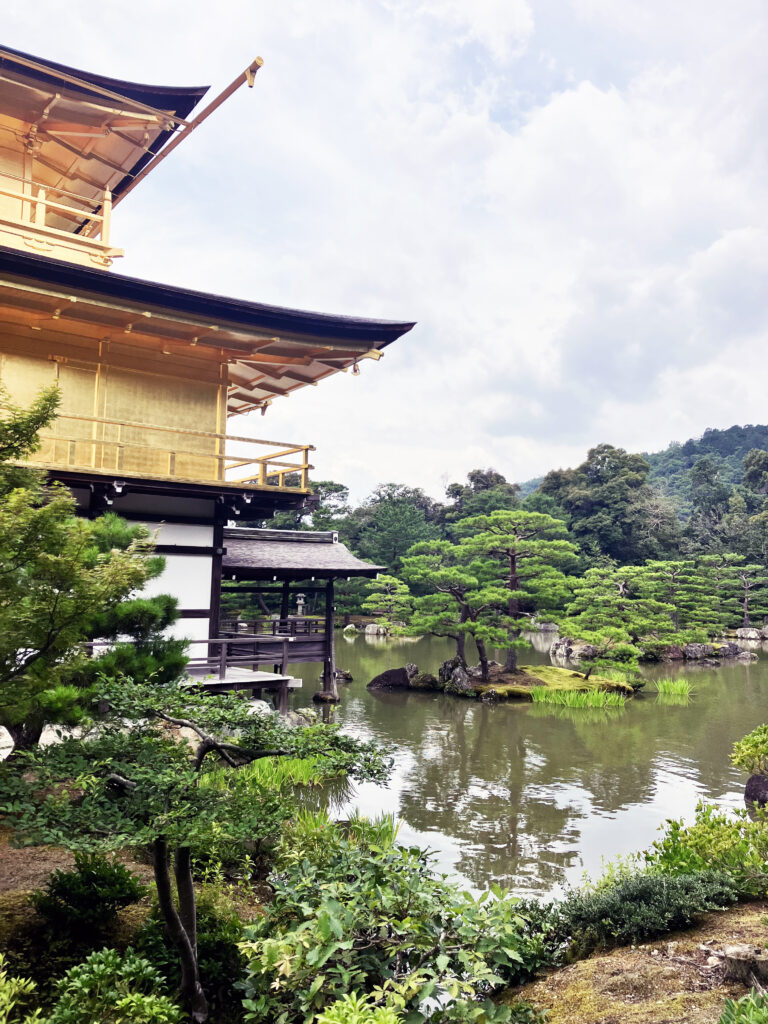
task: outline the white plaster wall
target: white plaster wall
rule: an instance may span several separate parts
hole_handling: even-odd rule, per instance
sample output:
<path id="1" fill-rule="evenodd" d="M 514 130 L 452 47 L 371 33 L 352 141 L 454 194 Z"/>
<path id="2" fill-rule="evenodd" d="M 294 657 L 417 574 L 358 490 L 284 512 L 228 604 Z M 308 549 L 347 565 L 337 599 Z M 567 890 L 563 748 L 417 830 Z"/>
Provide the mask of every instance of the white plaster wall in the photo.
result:
<path id="1" fill-rule="evenodd" d="M 162 574 L 148 583 L 144 590 L 146 597 L 166 593 L 177 597 L 180 609 L 202 609 L 210 607 L 210 598 L 212 574 L 212 558 L 208 556 L 163 554 L 167 566 Z"/>
<path id="2" fill-rule="evenodd" d="M 214 530 L 213 526 L 195 525 L 187 524 L 143 523 L 154 537 L 157 544 L 168 544 L 209 547 L 213 545 L 213 536 Z"/>

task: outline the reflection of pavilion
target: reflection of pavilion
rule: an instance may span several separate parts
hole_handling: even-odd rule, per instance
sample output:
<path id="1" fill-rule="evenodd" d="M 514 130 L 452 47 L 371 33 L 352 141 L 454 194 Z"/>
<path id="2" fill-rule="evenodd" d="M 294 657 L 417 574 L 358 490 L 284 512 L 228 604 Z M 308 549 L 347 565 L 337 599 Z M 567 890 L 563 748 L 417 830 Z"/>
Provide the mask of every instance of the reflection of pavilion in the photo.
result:
<path id="1" fill-rule="evenodd" d="M 273 401 L 382 356 L 382 350 L 414 325 L 308 312 L 235 299 L 116 274 L 107 268 L 123 253 L 111 242 L 112 209 L 184 138 L 241 84 L 251 85 L 262 62 L 258 59 L 208 106 L 190 118 L 207 89 L 154 87 L 94 75 L 0 48 L 0 380 L 16 405 L 28 405 L 42 387 L 57 385 L 62 398 L 58 416 L 30 461 L 70 487 L 81 515 L 96 516 L 110 509 L 157 532 L 157 550 L 166 558 L 166 570 L 146 593 L 169 592 L 178 598 L 181 617 L 176 629 L 206 655 L 248 672 L 229 637 L 218 637 L 225 527 L 242 514 L 261 519 L 301 504 L 308 495 L 311 445 L 253 438 L 247 418 L 236 432 L 228 429 L 229 418 L 258 410 L 264 415 Z M 331 586 L 334 577 L 310 572 Z M 322 661 L 332 665 L 326 642 Z"/>

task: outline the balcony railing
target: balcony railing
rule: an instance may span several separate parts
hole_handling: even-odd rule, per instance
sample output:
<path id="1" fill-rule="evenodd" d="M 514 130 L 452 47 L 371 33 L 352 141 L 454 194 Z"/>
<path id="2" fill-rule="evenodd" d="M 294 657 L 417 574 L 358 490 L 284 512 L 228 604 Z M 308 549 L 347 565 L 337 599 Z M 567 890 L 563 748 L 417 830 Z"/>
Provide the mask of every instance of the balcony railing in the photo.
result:
<path id="1" fill-rule="evenodd" d="M 112 196 L 110 191 L 99 192 L 92 198 L 2 171 L 0 175 L 0 234 L 6 242 L 8 235 L 21 239 L 28 245 L 37 241 L 39 247 L 70 250 L 70 259 L 73 253 L 109 263 L 112 257 L 122 255 L 122 250 L 113 248 L 110 243 Z M 81 225 L 85 227 L 75 233 Z M 96 207 L 100 212 L 93 212 Z"/>
<path id="2" fill-rule="evenodd" d="M 212 484 L 221 483 L 248 488 L 305 492 L 309 486 L 309 453 L 315 450 L 313 446 L 259 439 L 180 427 L 173 427 L 100 417 L 59 414 L 52 429 L 40 432 L 41 447 L 27 459 L 32 464 L 63 470 L 94 470 L 105 473 Z"/>

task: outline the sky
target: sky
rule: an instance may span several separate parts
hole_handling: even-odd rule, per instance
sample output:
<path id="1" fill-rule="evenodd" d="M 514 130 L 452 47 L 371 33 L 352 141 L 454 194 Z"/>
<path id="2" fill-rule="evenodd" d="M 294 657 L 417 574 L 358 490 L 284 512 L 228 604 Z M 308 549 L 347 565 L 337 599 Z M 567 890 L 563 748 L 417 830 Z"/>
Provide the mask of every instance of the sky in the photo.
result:
<path id="1" fill-rule="evenodd" d="M 316 444 L 314 478 L 344 481 L 359 502 L 379 481 L 421 486 L 435 497 L 473 468 L 491 466 L 517 482 L 582 461 L 589 447 L 602 442 L 646 452 L 734 423 L 768 422 L 768 76 L 768 6 L 757 0 L 454 0 L 242 0 L 109 3 L 5 0 L 3 44 L 90 71 L 152 84 L 225 86 L 258 55 L 265 59 L 253 89 L 242 88 L 114 211 L 112 239 L 127 252 L 116 271 L 274 305 L 419 323 L 374 363 L 275 400 L 268 413 L 229 421 L 233 433 Z"/>

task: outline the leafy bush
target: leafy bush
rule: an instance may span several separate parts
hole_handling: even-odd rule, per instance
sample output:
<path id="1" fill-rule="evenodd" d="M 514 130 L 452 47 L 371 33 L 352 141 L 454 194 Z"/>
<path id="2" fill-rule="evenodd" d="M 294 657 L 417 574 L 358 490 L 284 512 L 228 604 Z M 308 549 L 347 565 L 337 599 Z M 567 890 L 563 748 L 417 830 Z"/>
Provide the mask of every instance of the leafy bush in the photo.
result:
<path id="1" fill-rule="evenodd" d="M 147 960 L 142 959 L 130 949 L 122 957 L 116 950 L 104 949 L 90 955 L 83 963 L 72 968 L 57 984 L 58 1000 L 51 1015 L 40 1024 L 166 1024 L 180 1024 L 183 1018 L 180 1008 L 168 997 L 156 994 L 155 990 L 163 984 L 160 976 Z"/>
<path id="2" fill-rule="evenodd" d="M 403 1020 L 396 1011 L 388 1006 L 374 1006 L 369 996 L 361 996 L 355 991 L 342 997 L 315 1018 L 314 1024 L 399 1024 Z"/>
<path id="3" fill-rule="evenodd" d="M 31 1015 L 24 1015 L 23 1010 L 36 988 L 35 983 L 29 979 L 9 977 L 6 967 L 4 954 L 0 953 L 0 1024 L 32 1024 L 40 1019 L 38 1010 Z"/>
<path id="4" fill-rule="evenodd" d="M 555 934 L 565 946 L 570 959 L 586 955 L 596 949 L 641 942 L 680 928 L 687 927 L 705 913 L 733 903 L 738 899 L 737 889 L 727 874 L 715 872 L 701 872 L 696 874 L 683 874 L 670 877 L 644 873 L 622 879 L 609 888 L 591 891 L 573 891 L 555 910 Z"/>
<path id="5" fill-rule="evenodd" d="M 694 825 L 685 825 L 682 820 L 667 821 L 665 833 L 644 855 L 647 867 L 653 872 L 674 875 L 712 870 L 724 872 L 731 877 L 741 896 L 764 896 L 768 888 L 768 823 L 764 812 L 758 812 L 753 819 L 742 809 L 731 812 L 722 811 L 713 805 L 702 802 L 697 805 Z"/>
<path id="6" fill-rule="evenodd" d="M 208 998 L 212 1013 L 220 1020 L 239 1017 L 242 996 L 235 992 L 234 986 L 243 973 L 245 960 L 237 944 L 243 939 L 243 926 L 238 916 L 212 888 L 204 889 L 197 901 L 197 935 L 198 957 L 201 982 Z M 145 958 L 163 978 L 162 990 L 170 994 L 176 992 L 180 979 L 180 969 L 175 947 L 166 934 L 159 909 L 156 905 L 137 933 L 133 945 L 137 954 Z"/>
<path id="7" fill-rule="evenodd" d="M 32 894 L 31 901 L 38 913 L 54 927 L 71 929 L 80 932 L 95 929 L 101 931 L 113 922 L 119 909 L 140 900 L 147 891 L 136 876 L 120 863 L 97 854 L 75 853 L 75 870 L 53 872 L 45 889 Z"/>
<path id="8" fill-rule="evenodd" d="M 351 990 L 372 995 L 375 1000 L 407 1013 L 409 1022 L 427 1019 L 420 1010 L 430 999 L 430 1021 L 509 1020 L 509 1007 L 495 1007 L 487 997 L 496 990 L 527 978 L 546 958 L 544 946 L 519 913 L 516 900 L 497 888 L 476 899 L 432 873 L 428 856 L 418 849 L 397 847 L 382 850 L 337 837 L 333 854 L 327 861 L 290 864 L 270 878 L 275 891 L 262 919 L 246 929 L 247 940 L 242 946 L 247 959 L 245 1020 L 278 1024 L 309 1019 Z"/>
<path id="9" fill-rule="evenodd" d="M 750 993 L 738 1000 L 727 999 L 718 1024 L 768 1024 L 768 996 L 758 994 L 754 992 Z"/>
<path id="10" fill-rule="evenodd" d="M 377 850 L 389 849 L 395 844 L 399 826 L 394 816 L 386 814 L 370 819 L 355 813 L 345 824 L 334 822 L 325 808 L 317 811 L 299 810 L 290 823 L 286 825 L 275 853 L 275 863 L 279 868 L 309 860 L 314 864 L 326 863 L 340 852 L 346 844 Z"/>
<path id="11" fill-rule="evenodd" d="M 731 760 L 734 766 L 741 768 L 750 774 L 768 775 L 768 724 L 763 724 L 734 744 Z"/>

